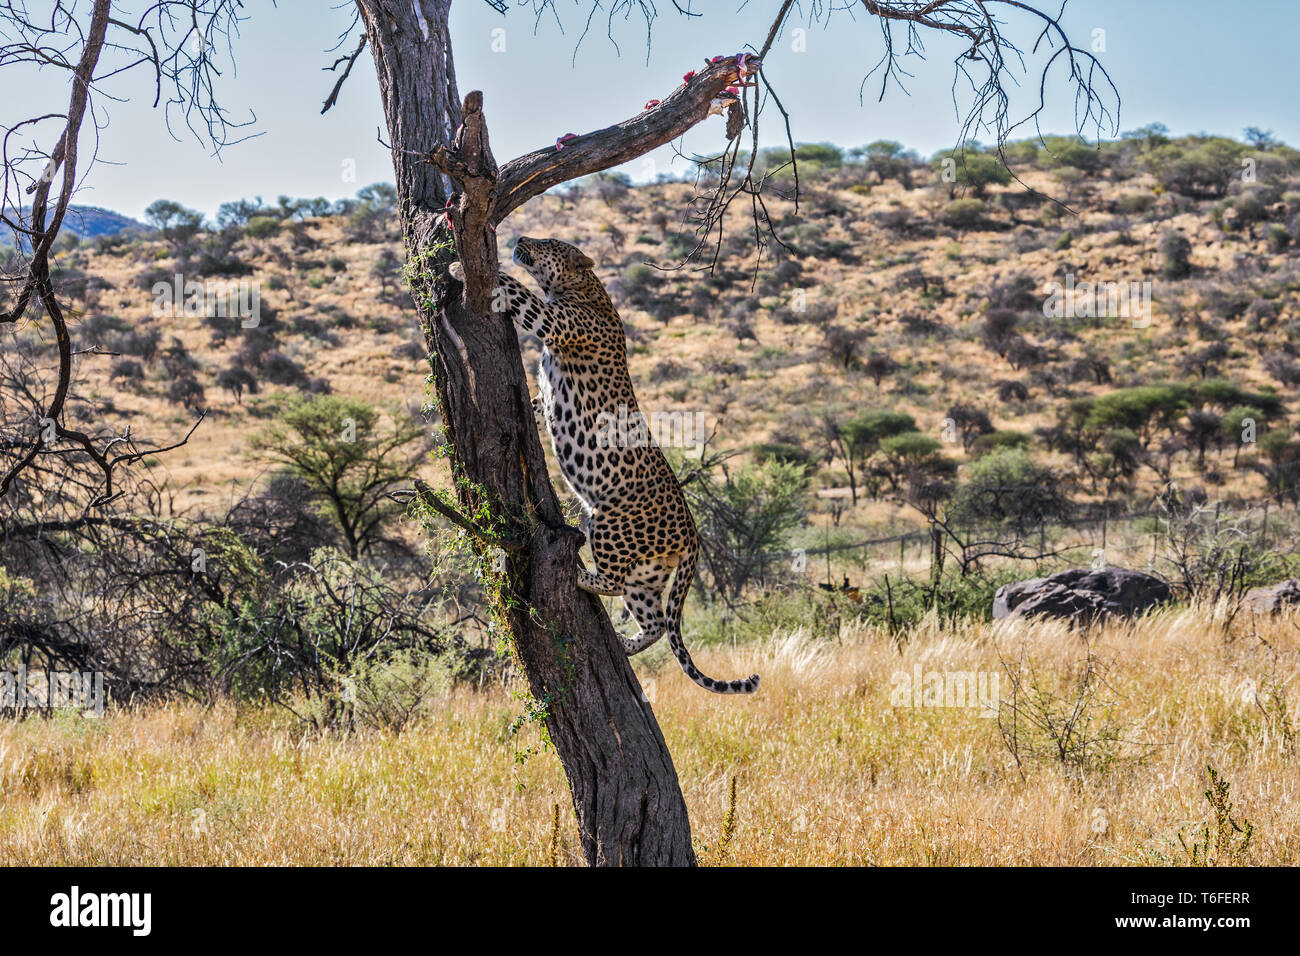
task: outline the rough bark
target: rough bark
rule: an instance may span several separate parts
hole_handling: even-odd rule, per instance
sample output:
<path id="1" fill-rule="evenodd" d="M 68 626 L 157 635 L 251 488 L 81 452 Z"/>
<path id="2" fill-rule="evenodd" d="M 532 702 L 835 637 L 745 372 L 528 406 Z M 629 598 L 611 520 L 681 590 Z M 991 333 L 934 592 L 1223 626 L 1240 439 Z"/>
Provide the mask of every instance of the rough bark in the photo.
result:
<path id="1" fill-rule="evenodd" d="M 498 171 L 489 150 L 480 94 L 459 102 L 447 26 L 448 0 L 358 0 L 379 80 L 391 144 L 414 296 L 423 320 L 440 403 L 462 506 L 473 514 L 486 502 L 505 536 L 524 540 L 522 549 L 508 551 L 501 609 L 534 697 L 544 705 L 549 736 L 566 770 L 587 862 L 608 865 L 692 865 L 695 860 L 686 808 L 666 744 L 601 603 L 575 585 L 581 535 L 567 526 L 549 478 L 534 420 L 515 330 L 509 320 L 491 313 L 484 298 L 496 281 L 496 250 L 488 227 L 526 200 L 559 182 L 621 162 L 669 140 L 705 116 L 710 99 L 736 77 L 735 70 L 717 63 L 646 115 L 574 140 L 561 158 L 554 148 L 522 157 Z M 452 258 L 440 220 L 453 193 L 459 195 L 449 215 L 470 288 L 465 303 L 445 267 Z"/>

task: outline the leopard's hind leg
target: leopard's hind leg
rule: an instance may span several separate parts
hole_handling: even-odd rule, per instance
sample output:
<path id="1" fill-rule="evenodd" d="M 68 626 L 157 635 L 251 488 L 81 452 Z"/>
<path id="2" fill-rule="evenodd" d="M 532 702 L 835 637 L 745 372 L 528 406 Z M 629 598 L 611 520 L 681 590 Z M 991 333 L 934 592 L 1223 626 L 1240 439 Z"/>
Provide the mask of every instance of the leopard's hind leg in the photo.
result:
<path id="1" fill-rule="evenodd" d="M 670 562 L 665 559 L 656 559 L 634 567 L 625 580 L 624 605 L 638 623 L 639 631 L 634 637 L 624 639 L 624 644 L 629 656 L 637 654 L 653 645 L 667 632 L 666 621 L 663 609 L 663 593 L 677 561 Z"/>

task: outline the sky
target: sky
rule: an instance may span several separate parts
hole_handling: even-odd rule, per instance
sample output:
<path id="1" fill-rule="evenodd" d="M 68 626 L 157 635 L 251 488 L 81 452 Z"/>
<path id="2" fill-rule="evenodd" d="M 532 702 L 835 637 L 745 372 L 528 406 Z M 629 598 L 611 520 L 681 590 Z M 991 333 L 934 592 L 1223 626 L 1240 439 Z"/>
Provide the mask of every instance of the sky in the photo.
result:
<path id="1" fill-rule="evenodd" d="M 370 52 L 359 59 L 335 109 L 319 114 L 335 75 L 322 69 L 338 55 L 327 52 L 352 20 L 351 3 L 251 0 L 234 46 L 235 64 L 221 79 L 221 102 L 259 136 L 225 148 L 218 156 L 179 126 L 180 137 L 169 134 L 163 109 L 152 107 L 153 87 L 144 69 L 108 80 L 96 102 L 100 161 L 74 200 L 141 218 L 147 204 L 164 197 L 213 216 L 220 203 L 245 196 L 350 196 L 367 183 L 393 180 L 389 153 L 377 140 L 384 121 Z M 564 133 L 589 131 L 621 121 L 672 90 L 708 57 L 762 44 L 776 0 L 690 0 L 699 17 L 682 17 L 671 0 L 659 0 L 648 57 L 641 14 L 614 23 L 612 43 L 600 14 L 582 44 L 577 43 L 593 0 L 555 0 L 557 16 L 534 17 L 531 0 L 513 0 L 505 17 L 481 0 L 454 0 L 452 34 L 460 90 L 482 89 L 494 154 L 499 162 L 550 143 Z M 1098 50 L 1122 97 L 1120 130 L 1162 121 L 1176 134 L 1208 132 L 1239 137 L 1245 126 L 1271 128 L 1283 141 L 1300 145 L 1300 112 L 1295 101 L 1300 71 L 1293 44 L 1300 33 L 1300 2 L 1291 0 L 1068 0 L 1062 22 L 1077 44 Z M 795 141 L 860 145 L 879 139 L 897 140 L 925 155 L 955 145 L 962 120 L 953 100 L 953 59 L 962 48 L 947 36 L 929 38 L 924 57 L 908 58 L 906 90 L 891 85 L 881 102 L 879 77 L 862 82 L 883 51 L 879 26 L 851 0 L 804 0 L 763 66 L 789 111 Z M 7 127 L 40 108 L 67 109 L 68 75 L 31 68 L 27 77 L 0 76 L 0 123 Z M 1015 16 L 1006 27 L 1027 57 L 1013 104 L 1022 116 L 1032 105 L 1044 56 L 1030 53 L 1037 31 Z M 1072 130 L 1072 91 L 1057 71 L 1048 84 L 1044 132 Z M 635 181 L 688 170 L 666 147 L 625 167 Z M 686 153 L 716 151 L 724 145 L 722 118 L 711 118 L 686 135 Z M 784 131 L 774 110 L 764 116 L 763 146 L 784 143 Z M 128 12 L 144 0 L 114 5 Z"/>

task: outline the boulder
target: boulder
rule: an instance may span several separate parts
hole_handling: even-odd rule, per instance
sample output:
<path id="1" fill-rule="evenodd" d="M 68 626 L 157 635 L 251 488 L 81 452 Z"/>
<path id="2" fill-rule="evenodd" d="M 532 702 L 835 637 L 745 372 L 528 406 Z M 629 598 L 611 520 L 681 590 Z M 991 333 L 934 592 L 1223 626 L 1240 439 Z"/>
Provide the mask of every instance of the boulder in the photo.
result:
<path id="1" fill-rule="evenodd" d="M 994 619 L 1016 616 L 1040 616 L 1089 622 L 1108 617 L 1128 617 L 1140 614 L 1173 598 L 1167 582 L 1148 574 L 1120 568 L 1100 569 L 1071 569 L 1043 578 L 1029 579 L 1000 587 L 994 597 L 992 612 Z"/>
<path id="2" fill-rule="evenodd" d="M 1300 607 L 1300 579 L 1289 579 L 1268 587 L 1253 588 L 1244 595 L 1245 606 L 1257 613 L 1266 614 L 1275 614 L 1294 608 Z"/>

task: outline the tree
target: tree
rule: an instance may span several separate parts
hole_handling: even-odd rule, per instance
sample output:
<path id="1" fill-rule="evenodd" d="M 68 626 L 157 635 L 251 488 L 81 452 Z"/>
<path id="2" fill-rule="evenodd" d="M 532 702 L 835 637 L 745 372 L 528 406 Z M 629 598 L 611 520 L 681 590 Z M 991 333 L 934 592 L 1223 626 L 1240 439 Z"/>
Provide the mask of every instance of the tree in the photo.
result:
<path id="1" fill-rule="evenodd" d="M 954 196 L 959 189 L 969 189 L 975 198 L 983 198 L 991 185 L 1008 185 L 1011 181 L 1010 172 L 997 156 L 983 151 L 977 144 L 967 143 L 963 148 L 940 153 L 932 163 L 945 182 L 949 184 L 949 196 Z"/>
<path id="2" fill-rule="evenodd" d="M 258 196 L 252 200 L 242 199 L 223 203 L 219 206 L 217 216 L 217 223 L 223 229 L 230 227 L 243 227 L 254 217 L 268 214 L 268 210 L 264 207 L 262 198 Z"/>
<path id="3" fill-rule="evenodd" d="M 1032 530 L 1041 529 L 1047 523 L 1067 517 L 1071 509 L 1070 501 L 1060 491 L 1058 478 L 1049 469 L 1038 466 L 1024 448 L 1005 447 L 994 450 L 973 464 L 965 482 L 958 487 L 939 523 L 944 535 L 957 546 L 957 559 L 963 577 L 981 559 L 995 555 L 1020 559 L 1045 555 L 1025 553 L 1027 540 Z"/>
<path id="4" fill-rule="evenodd" d="M 381 296 L 387 297 L 390 284 L 394 283 L 400 278 L 402 265 L 401 261 L 395 252 L 390 248 L 382 249 L 371 270 L 371 276 L 379 281 L 381 285 Z"/>
<path id="5" fill-rule="evenodd" d="M 355 0 L 362 36 L 353 53 L 336 59 L 336 82 L 322 110 L 329 110 L 360 54 L 369 46 L 379 81 L 412 289 L 433 364 L 433 385 L 451 447 L 450 459 L 461 511 L 487 511 L 507 535 L 489 534 L 459 513 L 455 518 L 486 551 L 510 545 L 499 588 L 509 599 L 501 618 L 569 779 L 585 855 L 592 864 L 689 864 L 695 862 L 686 810 L 666 746 L 600 603 L 576 588 L 578 537 L 566 527 L 538 440 L 514 330 L 490 309 L 497 271 L 495 230 L 514 209 L 554 186 L 622 164 L 675 140 L 708 116 L 711 104 L 727 87 L 756 76 L 771 91 L 761 66 L 795 4 L 782 0 L 763 44 L 748 47 L 754 54 L 713 60 L 656 106 L 620 123 L 525 155 L 498 167 L 489 147 L 481 94 L 459 95 L 449 25 L 450 0 Z M 4 180 L 8 192 L 33 185 L 27 232 L 35 251 L 14 279 L 18 306 L 0 316 L 0 324 L 18 322 L 34 298 L 46 309 L 57 336 L 59 386 L 39 411 L 58 423 L 56 436 L 95 457 L 109 486 L 114 466 L 84 432 L 61 424 L 72 354 L 63 311 L 48 284 L 49 254 L 79 177 L 76 147 L 98 69 L 154 69 L 156 86 L 169 90 L 167 115 L 183 115 L 188 128 L 220 150 L 243 133 L 215 98 L 223 51 L 234 45 L 240 8 L 226 0 L 159 0 L 137 23 L 114 18 L 109 0 L 71 6 L 58 2 L 52 17 L 0 11 L 6 54 L 0 63 L 35 61 L 74 74 L 69 110 L 32 119 L 55 124 L 55 151 L 9 151 L 34 170 Z M 1044 75 L 1056 66 L 1075 89 L 1079 124 L 1113 124 L 1118 95 L 1094 53 L 1072 43 L 1057 19 L 1022 2 L 938 0 L 925 6 L 871 0 L 865 8 L 886 37 L 886 54 L 876 71 L 885 88 L 906 74 L 899 59 L 918 48 L 923 34 L 957 38 L 956 73 L 973 94 L 958 140 L 987 128 L 1002 142 L 1016 124 L 1037 119 L 1048 106 L 1041 101 L 1025 118 L 1012 117 L 1007 93 L 1024 61 L 990 6 L 1008 6 L 1053 42 L 1042 60 Z M 759 236 L 775 231 L 752 158 L 739 163 L 741 122 L 722 153 L 704 161 L 714 200 L 700 203 L 698 251 L 722 239 L 722 223 L 737 198 L 753 212 Z M 0 497 L 39 456 L 66 452 L 26 435 L 0 477 Z M 777 102 L 753 84 L 741 89 L 743 103 L 732 117 L 757 128 L 764 108 Z M 651 25 L 654 5 L 616 0 L 604 10 L 611 20 L 639 10 Z M 454 255 L 465 267 L 464 289 L 446 274 Z"/>
<path id="6" fill-rule="evenodd" d="M 897 491 L 904 482 L 919 484 L 929 479 L 944 476 L 955 472 L 955 464 L 941 455 L 942 445 L 937 439 L 919 432 L 912 431 L 894 435 L 880 440 L 879 449 L 881 457 L 880 471 L 889 482 L 892 490 Z"/>
<path id="7" fill-rule="evenodd" d="M 218 386 L 231 392 L 237 404 L 242 404 L 242 394 L 246 390 L 254 394 L 258 391 L 258 383 L 256 377 L 247 369 L 242 366 L 232 366 L 219 373 L 216 380 Z"/>
<path id="8" fill-rule="evenodd" d="M 1267 150 L 1281 144 L 1272 131 L 1251 125 L 1243 130 L 1243 136 L 1252 148 L 1259 150 Z"/>
<path id="9" fill-rule="evenodd" d="M 886 353 L 877 351 L 870 354 L 865 361 L 864 366 L 867 373 L 872 379 L 878 393 L 884 377 L 890 374 L 898 368 L 897 363 Z"/>
<path id="10" fill-rule="evenodd" d="M 358 202 L 348 216 L 350 238 L 356 241 L 373 242 L 387 234 L 395 212 L 397 201 L 397 195 L 394 187 L 387 183 L 376 183 L 362 188 L 357 194 Z"/>
<path id="11" fill-rule="evenodd" d="M 1223 421 L 1222 416 L 1210 409 L 1194 408 L 1188 412 L 1186 431 L 1188 439 L 1197 449 L 1197 465 L 1203 468 L 1207 447 L 1221 438 Z"/>
<path id="12" fill-rule="evenodd" d="M 708 570 L 714 589 L 728 602 L 736 601 L 755 578 L 765 585 L 767 567 L 773 556 L 788 551 L 788 535 L 804 521 L 807 471 L 797 463 L 770 460 L 762 464 L 732 471 L 725 466 L 725 455 L 705 459 L 685 476 L 683 487 L 698 519 L 702 564 Z"/>
<path id="13" fill-rule="evenodd" d="M 1229 409 L 1221 418 L 1222 439 L 1233 447 L 1233 467 L 1237 468 L 1241 449 L 1249 440 L 1256 440 L 1258 426 L 1267 420 L 1265 414 L 1261 409 L 1243 405 L 1237 405 Z"/>
<path id="14" fill-rule="evenodd" d="M 147 206 L 144 214 L 147 221 L 156 228 L 170 244 L 182 248 L 202 229 L 203 213 L 188 209 L 173 201 L 160 199 Z"/>
<path id="15" fill-rule="evenodd" d="M 173 381 L 168 390 L 168 398 L 171 402 L 182 405 L 184 408 L 195 411 L 201 410 L 206 400 L 205 391 L 202 385 L 192 374 L 186 373 Z"/>
<path id="16" fill-rule="evenodd" d="M 835 363 L 847 371 L 852 368 L 859 362 L 862 349 L 869 336 L 869 331 L 864 328 L 849 328 L 833 324 L 825 329 L 823 347 Z"/>
<path id="17" fill-rule="evenodd" d="M 858 499 L 859 478 L 862 463 L 876 451 L 882 439 L 905 432 L 915 431 L 915 420 L 905 413 L 878 410 L 865 411 L 840 425 L 832 415 L 826 415 L 823 420 L 822 431 L 830 453 L 830 461 L 837 457 L 844 463 L 849 479 L 852 503 L 856 506 Z"/>
<path id="18" fill-rule="evenodd" d="M 1219 198 L 1226 194 L 1231 183 L 1241 170 L 1241 160 L 1248 150 L 1243 144 L 1221 137 L 1190 138 L 1154 147 L 1144 158 L 1144 164 L 1166 188 L 1190 198 Z"/>
<path id="19" fill-rule="evenodd" d="M 987 312 L 981 325 L 981 335 L 985 346 L 1001 356 L 1005 356 L 1019 323 L 1019 317 L 1015 311 L 1007 308 L 991 308 Z"/>
<path id="20" fill-rule="evenodd" d="M 1184 278 L 1191 274 L 1190 256 L 1192 249 L 1190 241 L 1179 231 L 1168 231 L 1162 238 L 1159 244 L 1159 250 L 1161 257 L 1161 273 L 1165 278 L 1174 279 Z"/>
<path id="21" fill-rule="evenodd" d="M 354 561 L 384 539 L 384 524 L 396 511 L 387 493 L 409 478 L 421 453 L 416 443 L 424 433 L 423 426 L 406 420 L 384 425 L 377 409 L 359 400 L 329 395 L 295 396 L 288 400 L 277 422 L 252 438 L 251 447 L 270 461 L 282 464 L 322 500 L 327 511 L 338 524 L 348 556 Z"/>
<path id="22" fill-rule="evenodd" d="M 876 174 L 880 182 L 884 183 L 887 179 L 895 179 L 906 189 L 911 190 L 914 185 L 912 173 L 916 161 L 914 155 L 905 150 L 901 143 L 893 141 L 879 140 L 869 144 L 861 150 L 865 157 L 867 169 Z"/>
<path id="23" fill-rule="evenodd" d="M 969 451 L 974 440 L 983 435 L 992 434 L 995 429 L 987 412 L 973 406 L 959 403 L 949 408 L 947 415 L 960 434 L 964 451 Z"/>

